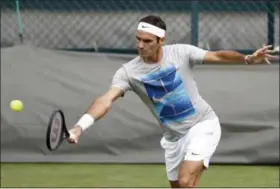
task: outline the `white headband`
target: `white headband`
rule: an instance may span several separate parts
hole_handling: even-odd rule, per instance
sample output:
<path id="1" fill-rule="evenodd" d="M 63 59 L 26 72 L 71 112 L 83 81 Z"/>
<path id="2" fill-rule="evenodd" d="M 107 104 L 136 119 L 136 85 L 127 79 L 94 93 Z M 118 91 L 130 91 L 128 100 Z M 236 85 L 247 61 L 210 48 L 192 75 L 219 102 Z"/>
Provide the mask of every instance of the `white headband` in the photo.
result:
<path id="1" fill-rule="evenodd" d="M 161 38 L 165 36 L 165 30 L 164 30 L 160 28 L 155 26 L 148 23 L 142 22 L 140 22 L 137 29 L 138 30 L 144 31 L 155 35 Z"/>

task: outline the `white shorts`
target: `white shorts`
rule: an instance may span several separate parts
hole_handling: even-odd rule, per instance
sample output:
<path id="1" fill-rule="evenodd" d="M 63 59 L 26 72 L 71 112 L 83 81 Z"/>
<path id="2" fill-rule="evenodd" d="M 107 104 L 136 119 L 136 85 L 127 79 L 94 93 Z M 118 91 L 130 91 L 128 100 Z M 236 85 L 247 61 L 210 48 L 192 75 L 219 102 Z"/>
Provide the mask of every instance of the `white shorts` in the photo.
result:
<path id="1" fill-rule="evenodd" d="M 208 168 L 210 159 L 217 147 L 220 140 L 221 134 L 221 130 L 220 123 L 218 118 L 210 120 L 206 120 L 198 123 L 189 130 L 187 134 L 175 142 L 168 141 L 163 137 L 160 142 L 162 147 L 165 151 L 165 160 L 166 166 L 167 176 L 170 181 L 174 181 L 178 179 L 179 166 L 181 162 L 185 160 L 194 161 L 203 161 L 206 168 Z"/>

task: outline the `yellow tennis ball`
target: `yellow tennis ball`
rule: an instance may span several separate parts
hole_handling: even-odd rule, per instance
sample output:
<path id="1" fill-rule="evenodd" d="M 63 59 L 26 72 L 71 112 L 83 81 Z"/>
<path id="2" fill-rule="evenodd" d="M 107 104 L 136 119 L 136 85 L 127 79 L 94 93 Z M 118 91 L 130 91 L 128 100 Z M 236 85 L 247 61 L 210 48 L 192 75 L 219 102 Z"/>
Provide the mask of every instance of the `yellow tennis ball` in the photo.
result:
<path id="1" fill-rule="evenodd" d="M 23 107 L 23 105 L 22 101 L 18 100 L 12 100 L 10 103 L 10 107 L 12 111 L 17 112 L 18 112 L 22 111 Z"/>

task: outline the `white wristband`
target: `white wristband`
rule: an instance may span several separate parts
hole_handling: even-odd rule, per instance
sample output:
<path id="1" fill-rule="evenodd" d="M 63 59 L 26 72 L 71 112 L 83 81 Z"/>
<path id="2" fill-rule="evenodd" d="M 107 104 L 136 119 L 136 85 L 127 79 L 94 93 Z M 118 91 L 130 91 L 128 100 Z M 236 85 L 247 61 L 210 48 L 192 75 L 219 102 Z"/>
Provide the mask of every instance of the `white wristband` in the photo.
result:
<path id="1" fill-rule="evenodd" d="M 76 124 L 77 125 L 81 127 L 83 131 L 87 129 L 92 125 L 94 124 L 94 118 L 89 114 L 84 114 Z"/>

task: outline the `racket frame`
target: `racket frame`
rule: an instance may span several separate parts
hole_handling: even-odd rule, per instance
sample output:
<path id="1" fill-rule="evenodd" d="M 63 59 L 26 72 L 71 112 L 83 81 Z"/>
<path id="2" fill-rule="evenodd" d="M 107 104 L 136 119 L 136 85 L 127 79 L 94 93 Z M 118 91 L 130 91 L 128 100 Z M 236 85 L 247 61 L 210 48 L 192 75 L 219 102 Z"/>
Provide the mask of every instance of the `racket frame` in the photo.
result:
<path id="1" fill-rule="evenodd" d="M 65 117 L 63 111 L 59 109 L 54 111 L 53 112 L 49 120 L 48 127 L 46 135 L 46 143 L 47 147 L 50 151 L 54 151 L 58 149 L 58 148 L 64 140 L 64 139 L 69 138 L 70 135 L 67 129 L 65 121 Z M 60 134 L 59 138 L 59 142 L 57 144 L 55 148 L 52 148 L 51 143 L 51 136 L 52 126 L 54 119 L 58 113 L 60 114 L 62 123 L 61 123 L 62 125 Z"/>

